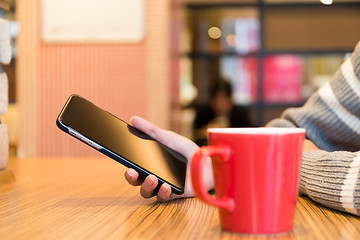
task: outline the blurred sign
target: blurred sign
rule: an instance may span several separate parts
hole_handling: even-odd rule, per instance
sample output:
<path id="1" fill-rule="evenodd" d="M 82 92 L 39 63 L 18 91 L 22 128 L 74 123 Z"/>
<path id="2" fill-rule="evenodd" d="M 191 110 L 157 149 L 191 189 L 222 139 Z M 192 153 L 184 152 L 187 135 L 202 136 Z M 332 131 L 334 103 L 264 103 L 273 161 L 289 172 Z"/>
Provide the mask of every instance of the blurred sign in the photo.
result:
<path id="1" fill-rule="evenodd" d="M 44 41 L 49 42 L 139 42 L 144 38 L 145 32 L 145 0 L 104 0 L 100 1 L 88 0 L 42 0 L 42 37 Z"/>

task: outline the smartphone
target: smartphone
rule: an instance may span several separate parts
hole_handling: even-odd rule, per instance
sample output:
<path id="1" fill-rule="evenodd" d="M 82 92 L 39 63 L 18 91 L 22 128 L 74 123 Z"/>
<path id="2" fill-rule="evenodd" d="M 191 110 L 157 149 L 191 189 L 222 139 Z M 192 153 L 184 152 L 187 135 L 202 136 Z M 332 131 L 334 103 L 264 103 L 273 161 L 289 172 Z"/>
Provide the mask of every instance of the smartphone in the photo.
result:
<path id="1" fill-rule="evenodd" d="M 161 185 L 166 182 L 170 185 L 173 193 L 180 194 L 184 193 L 187 165 L 187 159 L 181 154 L 152 138 L 148 135 L 92 103 L 79 95 L 74 94 L 69 97 L 58 117 L 56 121 L 57 126 L 63 131 L 129 168 L 133 168 L 139 173 L 140 177 L 145 177 L 150 174 L 155 175 L 160 182 L 154 192 L 157 192 Z"/>

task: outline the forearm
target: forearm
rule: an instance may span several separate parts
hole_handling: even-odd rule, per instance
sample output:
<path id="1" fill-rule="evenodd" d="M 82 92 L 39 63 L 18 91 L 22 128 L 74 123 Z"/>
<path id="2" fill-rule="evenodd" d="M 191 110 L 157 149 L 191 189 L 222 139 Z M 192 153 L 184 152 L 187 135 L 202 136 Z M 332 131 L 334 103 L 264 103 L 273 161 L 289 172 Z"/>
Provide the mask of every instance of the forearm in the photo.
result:
<path id="1" fill-rule="evenodd" d="M 360 97 L 360 41 L 351 55 L 341 66 L 328 83 L 327 83 L 311 96 L 303 107 L 297 108 L 289 108 L 282 114 L 281 118 L 272 121 L 266 126 L 271 127 L 300 127 L 306 129 L 306 135 L 307 139 L 304 143 L 300 184 L 300 193 L 306 194 L 315 201 L 332 208 L 352 213 L 356 215 L 360 215 L 360 124 L 360 113 L 359 109 Z M 317 150 L 318 147 L 323 150 Z"/>
<path id="2" fill-rule="evenodd" d="M 330 152 L 321 150 L 311 141 L 305 138 L 303 149 L 302 165 L 299 190 L 300 194 L 308 195 L 312 199 L 317 202 L 328 207 L 360 216 L 360 152 L 354 152 L 340 151 Z M 269 126 L 286 127 L 296 127 L 293 123 L 284 119 L 279 119 L 267 125 Z"/>
<path id="3" fill-rule="evenodd" d="M 344 152 L 346 151 L 329 152 L 318 150 L 320 151 L 308 151 L 303 154 L 301 174 L 300 185 L 300 193 L 305 194 L 315 201 L 324 205 L 341 211 L 345 211 L 360 216 L 360 176 L 359 172 L 360 168 L 360 152 Z"/>

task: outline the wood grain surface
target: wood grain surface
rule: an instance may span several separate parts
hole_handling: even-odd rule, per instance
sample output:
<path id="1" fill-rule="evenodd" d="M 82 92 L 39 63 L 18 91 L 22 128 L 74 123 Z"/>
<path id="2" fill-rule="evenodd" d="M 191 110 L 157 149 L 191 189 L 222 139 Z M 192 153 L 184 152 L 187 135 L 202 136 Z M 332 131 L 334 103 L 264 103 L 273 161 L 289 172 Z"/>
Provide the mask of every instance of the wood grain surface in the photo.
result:
<path id="1" fill-rule="evenodd" d="M 139 188 L 128 185 L 123 176 L 126 168 L 108 158 L 34 158 L 30 159 L 11 159 L 7 170 L 14 174 L 16 181 L 12 183 L 0 183 L 0 239 L 303 239 L 307 240 L 316 239 L 323 240 L 340 239 L 360 239 L 360 218 L 352 215 L 346 214 L 323 207 L 315 203 L 306 197 L 299 197 L 294 228 L 290 233 L 274 236 L 255 236 L 230 233 L 221 230 L 217 209 L 206 205 L 195 198 L 177 200 L 161 204 L 154 199 L 143 199 L 139 194 Z"/>

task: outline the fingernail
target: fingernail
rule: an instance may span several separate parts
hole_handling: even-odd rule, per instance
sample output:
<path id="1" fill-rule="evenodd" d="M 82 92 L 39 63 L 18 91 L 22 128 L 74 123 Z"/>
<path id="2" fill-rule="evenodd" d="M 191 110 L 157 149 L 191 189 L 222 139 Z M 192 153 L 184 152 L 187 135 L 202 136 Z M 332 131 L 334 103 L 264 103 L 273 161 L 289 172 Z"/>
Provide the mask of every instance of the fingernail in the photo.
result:
<path id="1" fill-rule="evenodd" d="M 149 178 L 151 181 L 151 186 L 155 185 L 155 180 L 151 175 Z"/>

